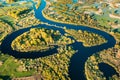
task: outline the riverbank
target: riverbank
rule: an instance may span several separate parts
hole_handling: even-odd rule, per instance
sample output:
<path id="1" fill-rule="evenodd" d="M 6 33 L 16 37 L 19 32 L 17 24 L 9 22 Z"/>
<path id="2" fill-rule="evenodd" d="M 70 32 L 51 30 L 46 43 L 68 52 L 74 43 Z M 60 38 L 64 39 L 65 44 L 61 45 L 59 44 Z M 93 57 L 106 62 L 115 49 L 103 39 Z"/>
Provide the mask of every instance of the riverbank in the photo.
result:
<path id="1" fill-rule="evenodd" d="M 95 54 L 94 54 L 90 57 L 88 59 L 85 64 L 85 72 L 87 79 L 99 79 L 106 80 L 107 79 L 108 80 L 108 78 L 118 80 L 120 79 L 119 73 L 120 75 L 120 71 L 119 67 L 120 69 L 119 62 L 120 62 L 119 57 L 120 57 L 119 53 L 119 49 L 115 48 L 109 48 L 109 49 L 101 51 Z M 101 71 L 101 67 L 99 67 L 99 63 L 100 65 L 102 63 L 106 64 L 111 67 L 113 68 L 111 70 L 107 70 L 107 72 Z M 109 73 L 109 71 L 113 71 L 114 71 L 113 75 L 112 72 L 111 73 L 110 75 Z M 105 68 L 106 67 L 102 67 L 102 69 L 107 69 L 107 67 Z M 104 73 L 108 73 L 109 74 L 108 77 L 107 74 Z M 92 68 L 92 72 L 91 70 Z"/>
<path id="2" fill-rule="evenodd" d="M 72 23 L 60 21 L 53 18 L 51 18 L 44 13 L 44 10 L 42 10 L 42 13 L 43 17 L 51 21 L 59 23 L 67 24 L 79 26 L 83 26 L 93 28 L 98 30 L 103 31 L 107 33 L 110 33 L 110 30 L 102 29 L 98 27 L 93 26 L 85 24 L 78 24 L 74 23 L 70 22 Z M 64 27 L 66 27 L 65 25 Z"/>
<path id="3" fill-rule="evenodd" d="M 113 36 L 101 30 L 96 29 L 87 27 L 88 26 L 80 26 L 68 24 L 62 24 L 58 22 L 56 22 L 50 21 L 43 16 L 42 11 L 43 10 L 45 6 L 45 1 L 43 0 L 41 0 L 44 4 L 41 4 L 40 8 L 35 15 L 38 18 L 36 19 L 41 19 L 41 22 L 43 19 L 43 22 L 47 22 L 52 25 L 53 24 L 53 26 L 49 26 L 44 24 L 40 24 L 43 28 L 52 29 L 60 31 L 63 34 L 66 32 L 62 29 L 64 28 L 58 28 L 54 26 L 54 25 L 61 26 L 66 26 L 66 28 L 68 28 L 78 30 L 84 30 L 92 32 L 102 36 L 109 41 L 106 41 L 108 42 L 103 44 L 87 48 L 82 45 L 81 44 L 80 42 L 76 42 L 72 44 L 59 47 L 53 50 L 47 51 L 43 53 L 37 52 L 38 53 L 34 52 L 28 53 L 26 52 L 24 53 L 17 51 L 12 50 L 11 45 L 12 41 L 17 37 L 25 32 L 31 30 L 29 29 L 33 27 L 21 29 L 12 33 L 5 38 L 1 46 L 1 50 L 6 56 L 5 52 L 9 54 L 8 58 L 10 55 L 15 57 L 15 59 L 20 60 L 22 66 L 19 66 L 17 70 L 21 70 L 21 67 L 22 67 L 23 71 L 20 73 L 24 73 L 24 70 L 30 74 L 32 75 L 36 73 L 40 73 L 42 77 L 46 80 L 51 79 L 56 79 L 67 80 L 65 79 L 72 80 L 78 80 L 83 79 L 81 80 L 86 80 L 84 70 L 86 60 L 94 53 L 101 51 L 104 49 L 106 49 L 110 48 L 114 46 L 116 42 Z M 10 74 L 9 71 L 6 67 L 3 66 L 4 68 L 5 69 L 3 73 L 6 72 L 7 69 L 8 73 L 4 73 L 12 77 L 20 77 L 20 75 L 16 76 L 16 70 L 17 69 L 13 69 L 13 70 Z M 38 26 L 32 26 L 35 27 L 40 27 Z M 41 55 L 41 54 L 45 54 L 46 55 Z M 29 76 L 31 75 L 27 75 L 25 76 Z M 3 69 L 1 66 L 0 68 Z M 3 60 L 3 58 L 0 59 Z M 12 66 L 11 64 L 10 68 Z M 35 5 L 34 3 L 33 5 Z M 10 65 L 9 63 L 8 65 Z M 22 77 L 24 77 L 23 75 Z M 3 64 L 4 66 L 4 63 Z M 32 71 L 34 72 L 31 72 Z"/>

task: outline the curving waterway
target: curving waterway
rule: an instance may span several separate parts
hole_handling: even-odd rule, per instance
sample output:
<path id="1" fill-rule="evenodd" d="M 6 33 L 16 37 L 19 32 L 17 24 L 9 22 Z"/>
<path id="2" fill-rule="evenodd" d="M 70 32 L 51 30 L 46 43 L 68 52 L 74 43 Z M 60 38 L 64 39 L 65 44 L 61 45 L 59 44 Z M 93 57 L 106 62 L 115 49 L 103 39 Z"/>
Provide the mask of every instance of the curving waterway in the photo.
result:
<path id="1" fill-rule="evenodd" d="M 70 60 L 69 72 L 69 76 L 71 79 L 72 80 L 86 80 L 86 78 L 84 72 L 84 67 L 85 63 L 88 58 L 89 57 L 94 53 L 99 52 L 99 51 L 113 47 L 115 45 L 116 41 L 114 38 L 114 37 L 107 33 L 103 31 L 102 31 L 92 28 L 85 26 L 81 26 L 69 24 L 55 22 L 47 19 L 42 15 L 42 11 L 45 7 L 46 6 L 46 2 L 43 0 L 41 0 L 41 4 L 39 8 L 37 9 L 36 10 L 35 5 L 33 5 L 35 14 L 35 17 L 43 22 L 45 22 L 52 25 L 53 26 L 48 26 L 44 24 L 36 25 L 38 26 L 33 26 L 29 28 L 19 29 L 21 30 L 16 31 L 9 35 L 5 38 L 1 45 L 1 49 L 3 53 L 7 53 L 14 56 L 14 57 L 19 58 L 34 58 L 48 56 L 53 54 L 57 52 L 56 48 L 55 48 L 52 50 L 47 51 L 43 53 L 38 52 L 34 52 L 33 54 L 33 52 L 29 53 L 26 52 L 25 54 L 21 52 L 13 51 L 11 47 L 11 44 L 14 39 L 18 36 L 25 32 L 30 30 L 30 28 L 37 27 L 41 27 L 39 26 L 49 29 L 58 30 L 63 34 L 65 33 L 63 29 L 61 28 L 54 27 L 56 26 L 54 25 L 59 26 L 63 27 L 66 26 L 66 28 L 71 29 L 80 30 L 84 30 L 98 34 L 102 36 L 106 39 L 108 40 L 108 42 L 104 44 L 98 46 L 88 47 L 84 47 L 81 42 L 77 42 L 77 41 L 74 43 L 70 45 L 72 46 L 74 50 L 78 50 L 78 52 L 74 54 Z M 45 54 L 47 55 L 44 55 Z"/>

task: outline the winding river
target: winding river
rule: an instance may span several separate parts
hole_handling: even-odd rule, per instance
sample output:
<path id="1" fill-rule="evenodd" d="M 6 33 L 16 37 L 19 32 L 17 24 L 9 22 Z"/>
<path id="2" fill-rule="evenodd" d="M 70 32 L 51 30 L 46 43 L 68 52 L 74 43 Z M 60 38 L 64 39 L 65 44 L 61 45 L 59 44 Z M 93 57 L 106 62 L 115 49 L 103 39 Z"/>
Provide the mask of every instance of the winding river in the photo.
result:
<path id="1" fill-rule="evenodd" d="M 19 58 L 33 58 L 42 57 L 46 56 L 51 55 L 57 52 L 57 50 L 56 49 L 47 51 L 42 54 L 46 54 L 44 55 L 40 55 L 39 53 L 41 52 L 36 52 L 32 53 L 34 52 L 27 54 L 22 54 L 21 52 L 13 51 L 11 47 L 11 44 L 14 39 L 18 36 L 34 27 L 39 27 L 39 26 L 49 29 L 59 30 L 63 35 L 65 33 L 63 29 L 61 28 L 55 27 L 55 25 L 58 26 L 64 26 L 62 27 L 66 26 L 66 28 L 71 29 L 80 30 L 84 30 L 98 34 L 102 36 L 106 39 L 108 40 L 108 42 L 104 44 L 98 46 L 88 47 L 84 47 L 81 42 L 76 42 L 70 45 L 75 49 L 73 50 L 78 50 L 78 52 L 74 54 L 70 60 L 69 69 L 69 75 L 71 79 L 72 80 L 86 80 L 86 78 L 84 74 L 84 67 L 85 63 L 89 56 L 93 55 L 92 54 L 100 51 L 106 49 L 113 47 L 115 45 L 116 41 L 112 36 L 107 33 L 103 31 L 102 31 L 92 28 L 85 26 L 81 26 L 69 24 L 55 22 L 47 19 L 42 15 L 42 11 L 45 7 L 46 6 L 46 2 L 43 0 L 41 0 L 41 4 L 39 8 L 37 10 L 33 4 L 34 8 L 35 16 L 36 18 L 42 20 L 40 21 L 45 22 L 52 25 L 53 26 L 48 26 L 44 24 L 39 24 L 41 25 L 34 26 L 27 28 L 21 29 L 12 33 L 13 34 L 8 35 L 4 40 L 1 45 L 1 49 L 3 53 L 7 53 L 14 56 L 14 57 Z"/>

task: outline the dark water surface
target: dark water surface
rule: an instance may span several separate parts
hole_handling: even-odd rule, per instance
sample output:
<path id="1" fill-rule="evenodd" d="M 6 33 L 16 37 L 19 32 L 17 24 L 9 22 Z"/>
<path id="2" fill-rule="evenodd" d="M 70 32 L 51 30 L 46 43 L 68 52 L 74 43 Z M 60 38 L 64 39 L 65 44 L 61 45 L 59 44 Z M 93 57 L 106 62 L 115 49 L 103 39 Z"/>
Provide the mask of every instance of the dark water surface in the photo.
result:
<path id="1" fill-rule="evenodd" d="M 33 52 L 35 53 L 25 53 L 25 54 L 20 52 L 14 51 L 12 50 L 11 45 L 12 41 L 18 36 L 27 31 L 31 28 L 36 27 L 40 27 L 38 26 L 44 27 L 48 29 L 58 30 L 63 34 L 65 33 L 63 29 L 61 28 L 54 27 L 54 24 L 55 25 L 64 27 L 65 26 L 67 27 L 65 28 L 79 30 L 84 30 L 98 34 L 102 36 L 106 39 L 108 40 L 108 42 L 104 44 L 98 46 L 88 47 L 84 47 L 81 42 L 76 42 L 70 45 L 72 46 L 74 50 L 78 50 L 78 52 L 74 54 L 70 60 L 69 69 L 69 75 L 71 79 L 72 80 L 86 80 L 86 78 L 84 72 L 84 67 L 85 63 L 88 58 L 89 57 L 94 53 L 101 51 L 101 50 L 110 48 L 114 46 L 116 42 L 114 38 L 115 37 L 113 37 L 107 33 L 103 31 L 102 31 L 92 28 L 85 26 L 80 26 L 69 24 L 60 23 L 48 20 L 47 19 L 43 17 L 42 12 L 42 11 L 45 7 L 46 6 L 46 2 L 43 0 L 41 0 L 41 4 L 39 8 L 37 9 L 36 9 L 34 4 L 33 7 L 34 5 L 35 17 L 43 22 L 45 22 L 49 24 L 52 24 L 53 26 L 48 26 L 44 24 L 41 24 L 37 26 L 35 26 L 28 28 L 21 29 L 15 32 L 14 32 L 6 37 L 1 46 L 1 49 L 3 53 L 7 53 L 14 56 L 14 57 L 19 58 L 34 58 L 47 56 L 51 55 L 55 53 L 57 53 L 57 51 L 55 47 L 53 50 L 47 51 L 43 53 L 37 52 L 38 53 Z M 42 54 L 47 54 L 45 55 L 40 55 Z"/>
<path id="2" fill-rule="evenodd" d="M 109 65 L 105 63 L 101 63 L 97 66 L 99 66 L 99 68 L 103 73 L 106 78 L 106 80 L 109 80 L 109 77 L 111 77 L 116 74 L 117 74 L 118 77 L 119 75 L 114 68 Z"/>

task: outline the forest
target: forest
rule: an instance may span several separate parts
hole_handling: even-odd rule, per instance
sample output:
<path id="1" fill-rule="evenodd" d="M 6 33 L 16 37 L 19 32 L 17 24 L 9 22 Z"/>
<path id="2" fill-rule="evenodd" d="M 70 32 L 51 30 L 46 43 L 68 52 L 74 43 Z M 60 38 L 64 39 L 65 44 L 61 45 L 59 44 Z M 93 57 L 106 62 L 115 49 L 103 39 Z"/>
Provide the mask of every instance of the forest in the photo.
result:
<path id="1" fill-rule="evenodd" d="M 33 24 L 33 26 L 38 24 L 41 22 L 34 17 L 34 13 L 32 7 L 31 8 L 31 3 L 29 2 L 30 3 L 25 3 L 21 5 L 19 4 L 18 4 L 14 6 L 8 7 L 10 6 L 0 7 L 0 45 L 2 41 L 8 34 L 9 34 L 19 29 L 32 26 Z"/>
<path id="2" fill-rule="evenodd" d="M 68 34 L 69 35 L 73 37 L 74 39 L 75 37 L 75 40 L 79 41 L 77 42 L 82 42 L 85 47 L 90 47 L 103 44 L 108 42 L 107 41 L 103 36 L 102 38 L 102 36 L 91 32 L 79 30 L 69 29 L 65 29 L 65 30 Z M 77 35 L 76 36 L 76 34 L 77 34 Z"/>
<path id="3" fill-rule="evenodd" d="M 78 75 L 81 75 L 81 73 L 85 76 L 87 80 L 106 80 L 107 78 L 103 71 L 101 69 L 99 65 L 103 63 L 111 67 L 116 73 L 108 77 L 109 80 L 119 80 L 120 68 L 120 31 L 119 27 L 120 23 L 119 6 L 120 0 L 110 0 L 112 1 L 106 0 L 45 0 L 47 5 L 43 11 L 39 11 L 37 12 L 42 12 L 42 15 L 40 14 L 40 18 L 36 17 L 36 13 L 33 7 L 33 2 L 35 2 L 35 7 L 39 10 L 40 5 L 42 0 L 23 0 L 23 2 L 19 2 L 19 0 L 7 0 L 0 4 L 0 80 L 19 80 L 30 79 L 51 80 L 71 80 L 73 76 L 74 78 Z M 8 37 L 15 32 L 19 30 L 23 31 L 29 28 L 29 30 L 19 35 L 11 42 L 8 47 L 7 43 L 3 45 L 3 44 Z M 44 56 L 35 58 L 33 58 L 35 52 L 42 55 L 42 51 L 44 55 L 50 50 L 54 50 L 55 48 L 56 52 L 51 55 Z M 17 53 L 15 54 L 21 55 L 24 53 L 29 54 L 24 58 L 16 57 L 9 52 L 10 47 L 12 51 Z M 97 48 L 95 47 L 100 47 L 101 52 L 99 49 L 94 49 L 92 53 L 90 52 L 92 48 Z M 40 21 L 41 16 L 47 21 Z M 100 35 L 102 34 L 96 31 L 99 31 L 105 33 L 105 35 Z M 32 57 L 28 59 L 28 56 L 31 56 L 30 53 L 33 53 Z M 78 69 L 71 69 L 71 65 L 72 66 Z M 85 64 L 82 67 L 80 64 L 81 63 Z M 63 22 L 64 23 L 69 26 L 64 26 Z M 6 51 L 9 53 L 2 53 Z M 63 26 L 57 25 L 58 23 Z M 84 45 L 78 45 L 82 43 Z M 48 27 L 48 29 L 43 27 Z M 89 31 L 90 27 L 92 29 Z M 7 48 L 10 46 L 9 50 Z M 80 69 L 83 69 L 82 72 Z M 49 23 L 49 19 L 50 21 L 51 23 Z M 87 54 L 83 52 L 89 53 Z M 110 43 L 111 41 L 111 44 L 107 44 Z M 78 66 L 75 65 L 79 64 Z M 72 27 L 75 26 L 75 28 Z M 81 78 L 81 76 L 78 77 Z"/>
<path id="4" fill-rule="evenodd" d="M 51 29 L 51 30 L 43 28 L 31 28 L 30 31 L 26 32 L 19 36 L 14 40 L 13 41 L 11 47 L 12 45 L 13 50 L 19 51 L 22 52 L 31 52 L 31 51 L 33 52 L 44 51 L 54 48 L 54 46 L 58 46 L 71 44 L 75 41 L 73 40 L 72 40 L 69 38 L 61 34 L 58 30 L 56 31 L 55 31 Z"/>
<path id="5" fill-rule="evenodd" d="M 73 47 L 69 46 L 62 46 L 58 48 L 58 53 L 50 56 L 42 57 L 44 58 L 28 59 L 17 59 L 11 56 L 1 53 L 0 56 L 0 78 L 1 80 L 1 76 L 8 75 L 9 77 L 4 79 L 18 79 L 16 78 L 22 79 L 20 78 L 24 79 L 28 76 L 36 75 L 37 74 L 41 74 L 41 78 L 40 79 L 48 80 L 51 79 L 60 79 L 64 80 L 66 79 L 70 80 L 69 76 L 68 75 L 68 69 L 70 61 L 71 56 L 77 52 L 71 48 Z"/>

